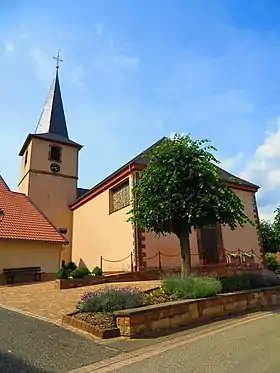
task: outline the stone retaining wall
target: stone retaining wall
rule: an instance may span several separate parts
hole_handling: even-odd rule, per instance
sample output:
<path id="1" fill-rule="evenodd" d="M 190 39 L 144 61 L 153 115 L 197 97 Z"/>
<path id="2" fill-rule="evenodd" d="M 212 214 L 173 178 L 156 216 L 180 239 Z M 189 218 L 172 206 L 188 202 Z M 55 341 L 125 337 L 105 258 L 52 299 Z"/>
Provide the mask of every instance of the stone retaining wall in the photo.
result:
<path id="1" fill-rule="evenodd" d="M 280 306 L 280 287 L 275 288 L 271 288 L 220 295 L 216 297 L 212 298 L 193 300 L 185 300 L 165 303 L 128 310 L 124 310 L 115 312 L 117 326 L 120 330 L 121 335 L 131 337 L 136 337 L 188 325 L 240 313 L 246 311 L 252 311 L 274 306 Z"/>
<path id="2" fill-rule="evenodd" d="M 79 279 L 66 279 L 56 280 L 55 284 L 55 288 L 60 289 L 67 289 L 85 286 L 87 286 L 105 283 L 122 282 L 144 281 L 153 280 L 158 280 L 171 273 L 178 274 L 180 273 L 180 269 L 175 270 L 171 271 L 160 271 L 156 269 L 152 270 L 144 270 L 139 272 L 135 272 L 117 273 L 108 275 L 100 276 L 87 276 L 83 278 Z M 224 277 L 238 274 L 251 271 L 254 271 L 259 268 L 255 266 L 250 267 L 244 266 L 245 267 L 226 264 L 218 264 L 214 265 L 209 265 L 193 267 L 192 271 L 194 275 L 199 276 Z"/>

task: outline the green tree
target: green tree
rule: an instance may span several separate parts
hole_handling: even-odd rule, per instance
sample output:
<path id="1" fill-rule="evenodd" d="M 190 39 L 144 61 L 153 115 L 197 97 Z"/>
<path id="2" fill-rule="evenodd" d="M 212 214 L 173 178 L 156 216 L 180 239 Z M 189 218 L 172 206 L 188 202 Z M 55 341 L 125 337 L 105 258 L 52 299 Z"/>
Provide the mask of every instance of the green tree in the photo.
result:
<path id="1" fill-rule="evenodd" d="M 179 238 L 182 262 L 181 269 L 182 276 L 188 276 L 191 272 L 191 262 L 189 236 L 192 230 L 210 224 L 217 222 L 223 225 L 228 225 L 233 231 L 238 225 L 243 226 L 249 222 L 253 224 L 244 213 L 242 201 L 221 179 L 217 160 L 211 152 L 217 150 L 211 145 L 209 140 L 194 141 L 190 137 L 176 134 L 173 138 L 166 138 L 148 154 L 150 160 L 145 170 L 141 172 L 141 176 L 133 191 L 134 199 L 129 220 L 138 226 L 153 232 L 158 236 L 173 233 Z"/>
<path id="2" fill-rule="evenodd" d="M 272 252 L 274 253 L 277 252 L 277 242 L 275 234 L 274 225 L 274 224 L 268 221 L 262 220 L 260 223 L 260 228 L 262 239 L 263 249 L 265 253 Z"/>
<path id="3" fill-rule="evenodd" d="M 264 252 L 268 253 L 269 252 L 275 253 L 280 250 L 280 207 L 276 207 L 278 208 L 274 211 L 275 216 L 274 217 L 273 222 L 262 220 L 260 223 L 260 229 L 261 233 Z"/>

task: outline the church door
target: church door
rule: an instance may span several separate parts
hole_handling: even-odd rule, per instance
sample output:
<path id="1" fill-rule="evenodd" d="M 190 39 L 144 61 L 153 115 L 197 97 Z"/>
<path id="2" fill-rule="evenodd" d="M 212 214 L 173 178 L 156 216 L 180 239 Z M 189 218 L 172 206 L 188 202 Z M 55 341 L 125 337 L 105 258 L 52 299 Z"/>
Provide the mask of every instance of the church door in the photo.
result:
<path id="1" fill-rule="evenodd" d="M 219 263 L 220 253 L 220 226 L 217 224 L 213 225 L 211 225 L 201 228 L 199 234 L 200 238 L 199 240 L 201 255 L 203 259 L 203 263 L 206 264 L 215 264 Z"/>

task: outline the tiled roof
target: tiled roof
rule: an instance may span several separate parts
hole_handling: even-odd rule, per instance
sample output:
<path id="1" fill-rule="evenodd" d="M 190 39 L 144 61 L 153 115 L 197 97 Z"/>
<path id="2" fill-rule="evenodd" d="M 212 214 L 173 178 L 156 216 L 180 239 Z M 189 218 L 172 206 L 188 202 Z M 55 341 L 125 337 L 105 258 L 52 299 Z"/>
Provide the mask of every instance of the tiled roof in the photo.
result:
<path id="1" fill-rule="evenodd" d="M 4 212 L 4 217 L 0 225 L 0 239 L 12 239 L 27 240 L 60 243 L 67 243 L 67 241 L 47 219 L 34 205 L 27 196 L 21 193 L 14 192 L 10 190 L 0 175 L 0 207 Z"/>
<path id="2" fill-rule="evenodd" d="M 77 199 L 69 206 L 71 207 L 94 191 L 100 187 L 105 184 L 114 177 L 126 169 L 132 164 L 136 164 L 142 166 L 146 166 L 149 162 L 149 158 L 145 155 L 155 148 L 157 146 L 161 144 L 166 137 L 163 137 L 147 149 L 142 152 L 111 174 L 103 180 L 91 188 L 92 189 L 85 190 L 85 193 L 81 193 L 77 192 Z M 259 186 L 250 182 L 240 178 L 224 170 L 217 166 L 219 172 L 223 181 L 230 183 L 247 187 L 251 187 L 255 189 L 259 189 Z"/>

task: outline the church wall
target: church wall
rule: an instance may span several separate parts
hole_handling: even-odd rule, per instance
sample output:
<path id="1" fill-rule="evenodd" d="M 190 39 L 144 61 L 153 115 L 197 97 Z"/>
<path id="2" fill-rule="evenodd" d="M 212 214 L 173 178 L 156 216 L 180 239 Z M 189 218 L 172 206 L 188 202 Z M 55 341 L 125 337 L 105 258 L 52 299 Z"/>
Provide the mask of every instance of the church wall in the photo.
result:
<path id="1" fill-rule="evenodd" d="M 76 191 L 76 187 L 72 180 L 67 178 L 55 177 L 53 175 L 49 175 L 32 173 L 30 176 L 30 182 L 32 186 L 32 193 L 28 194 L 32 201 L 48 218 L 56 228 L 66 228 L 68 233 L 64 235 L 69 242 L 62 252 L 62 260 L 70 261 L 71 257 L 72 226 L 72 212 L 68 205 L 73 201 Z"/>
<path id="2" fill-rule="evenodd" d="M 31 153 L 32 143 L 29 143 L 29 144 L 25 152 L 24 156 L 21 157 L 20 177 L 19 178 L 19 189 L 18 187 L 19 192 L 21 192 L 27 195 L 29 191 L 29 181 L 28 176 L 30 175 L 26 175 L 26 172 L 30 169 L 31 163 L 31 159 L 30 155 Z"/>
<path id="3" fill-rule="evenodd" d="M 25 165 L 25 154 L 23 155 L 22 160 L 20 175 L 19 191 L 27 195 L 36 206 L 43 212 L 56 228 L 67 228 L 67 233 L 65 236 L 69 243 L 64 249 L 62 253 L 61 260 L 70 261 L 71 257 L 72 227 L 72 212 L 69 206 L 76 198 L 77 188 L 78 158 L 78 150 L 74 147 L 54 143 L 34 138 L 30 143 L 27 150 L 28 152 L 27 161 Z M 50 164 L 53 163 L 49 158 L 49 152 L 50 146 L 59 145 L 62 150 L 61 156 L 60 173 L 52 173 L 50 169 Z"/>
<path id="4" fill-rule="evenodd" d="M 103 272 L 130 271 L 131 267 L 131 262 L 130 253 L 133 252 L 133 232 L 132 225 L 127 222 L 128 217 L 127 213 L 130 209 L 130 205 L 114 212 L 110 212 L 110 190 L 107 189 L 95 197 L 73 211 L 73 231 L 72 254 L 72 260 L 79 264 L 85 264 L 91 271 L 96 265 L 100 266 L 100 260 L 101 256 L 105 259 L 118 262 L 112 262 L 103 261 Z"/>
<path id="5" fill-rule="evenodd" d="M 163 269 L 172 269 L 179 268 L 181 265 L 180 244 L 177 236 L 173 234 L 169 234 L 165 236 L 156 237 L 153 233 L 149 232 L 145 232 L 144 235 L 145 239 L 144 243 L 145 247 L 143 251 L 145 253 L 143 258 L 146 263 L 147 268 L 159 268 L 159 259 Z M 199 261 L 197 239 L 197 234 L 194 230 L 190 236 L 191 261 L 193 266 L 198 265 Z M 160 251 L 160 254 L 157 253 Z"/>
<path id="6" fill-rule="evenodd" d="M 34 138 L 31 143 L 32 145 L 31 152 L 29 151 L 30 155 L 32 154 L 30 162 L 30 168 L 33 170 L 38 170 L 43 171 L 50 172 L 50 165 L 52 162 L 49 158 L 49 152 L 50 146 L 58 146 L 62 148 L 61 157 L 61 163 L 59 163 L 61 168 L 59 174 L 56 176 L 62 175 L 71 176 L 75 178 L 78 174 L 77 170 L 78 166 L 78 152 L 77 148 L 53 142 L 49 142 L 44 140 Z"/>
<path id="7" fill-rule="evenodd" d="M 60 262 L 60 254 L 63 245 L 60 243 L 47 243 L 35 241 L 19 240 L 0 240 L 0 276 L 3 271 L 3 268 L 14 268 L 27 267 L 40 266 L 42 270 L 48 275 L 54 275 L 58 271 Z"/>
<path id="8" fill-rule="evenodd" d="M 245 251 L 254 250 L 256 254 L 255 261 L 257 263 L 261 263 L 261 249 L 259 236 L 257 228 L 251 225 L 252 224 L 247 224 L 243 229 L 239 226 L 232 232 L 228 226 L 222 226 L 222 232 L 224 248 L 228 251 L 235 251 L 238 249 Z M 255 201 L 255 192 L 244 191 L 235 189 L 233 190 L 242 201 L 244 206 L 244 212 L 253 222 L 257 223 L 257 209 Z"/>
<path id="9" fill-rule="evenodd" d="M 144 238 L 143 242 L 144 246 L 142 250 L 144 254 L 143 258 L 147 268 L 158 268 L 160 264 L 163 269 L 175 268 L 180 267 L 180 255 L 175 256 L 173 255 L 180 254 L 180 247 L 178 239 L 174 234 L 159 237 L 159 238 L 150 232 L 144 232 L 142 234 Z M 235 252 L 238 248 L 242 251 L 249 251 L 253 249 L 256 255 L 254 259 L 255 263 L 262 263 L 258 230 L 250 224 L 248 224 L 243 228 L 237 227 L 235 231 L 231 231 L 229 227 L 221 227 L 222 231 L 222 244 L 223 248 L 230 252 Z M 251 192 L 233 189 L 233 190 L 242 201 L 244 205 L 245 214 L 253 221 L 257 223 L 257 209 L 255 199 L 255 193 Z M 191 256 L 192 266 L 203 264 L 198 255 L 197 232 L 194 231 L 190 237 L 190 247 L 192 254 Z M 160 256 L 158 253 L 160 250 Z M 221 256 L 221 262 L 223 259 Z"/>

